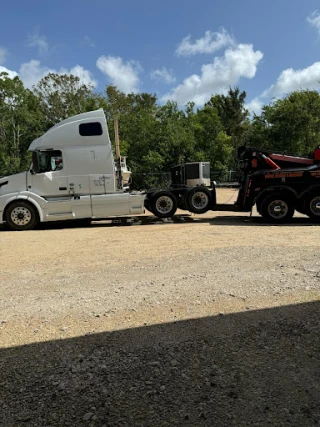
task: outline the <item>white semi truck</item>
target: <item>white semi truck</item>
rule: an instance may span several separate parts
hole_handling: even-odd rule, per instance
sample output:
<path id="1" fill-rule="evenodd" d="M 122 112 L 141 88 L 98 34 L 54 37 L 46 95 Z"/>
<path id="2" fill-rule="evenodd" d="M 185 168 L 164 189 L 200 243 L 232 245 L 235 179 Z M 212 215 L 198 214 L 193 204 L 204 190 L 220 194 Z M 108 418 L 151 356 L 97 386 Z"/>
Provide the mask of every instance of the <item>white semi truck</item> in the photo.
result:
<path id="1" fill-rule="evenodd" d="M 29 148 L 32 152 L 32 165 L 28 171 L 0 179 L 0 224 L 5 223 L 7 227 L 13 230 L 27 230 L 35 228 L 39 222 L 75 220 L 87 225 L 93 219 L 97 220 L 115 217 L 125 217 L 145 213 L 145 208 L 156 216 L 162 218 L 172 217 L 178 208 L 199 214 L 209 211 L 220 211 L 250 212 L 255 204 L 258 211 L 267 221 L 280 223 L 290 220 L 296 210 L 319 222 L 320 218 L 320 147 L 316 148 L 311 156 L 306 158 L 241 146 L 238 151 L 240 185 L 237 200 L 234 204 L 217 204 L 215 184 L 210 181 L 210 164 L 206 162 L 189 163 L 171 167 L 171 184 L 168 189 L 144 192 L 129 192 L 130 171 L 126 166 L 126 161 L 120 155 L 116 125 L 116 162 L 114 158 L 104 111 L 100 109 L 75 116 L 58 123 L 41 137 L 32 142 Z"/>
<path id="2" fill-rule="evenodd" d="M 32 165 L 28 171 L 6 177 L 0 179 L 0 224 L 5 223 L 7 227 L 13 230 L 27 230 L 35 228 L 39 222 L 77 220 L 88 225 L 92 219 L 129 216 L 144 213 L 146 208 L 157 216 L 162 218 L 171 217 L 179 206 L 198 213 L 205 212 L 211 207 L 212 193 L 204 186 L 200 188 L 183 186 L 180 190 L 151 192 L 128 192 L 121 176 L 121 170 L 125 178 L 128 170 L 123 168 L 123 163 L 115 161 L 109 136 L 106 119 L 103 109 L 74 116 L 60 122 L 50 129 L 42 136 L 32 142 L 29 148 L 32 153 Z M 210 178 L 202 173 L 199 183 L 210 184 Z"/>

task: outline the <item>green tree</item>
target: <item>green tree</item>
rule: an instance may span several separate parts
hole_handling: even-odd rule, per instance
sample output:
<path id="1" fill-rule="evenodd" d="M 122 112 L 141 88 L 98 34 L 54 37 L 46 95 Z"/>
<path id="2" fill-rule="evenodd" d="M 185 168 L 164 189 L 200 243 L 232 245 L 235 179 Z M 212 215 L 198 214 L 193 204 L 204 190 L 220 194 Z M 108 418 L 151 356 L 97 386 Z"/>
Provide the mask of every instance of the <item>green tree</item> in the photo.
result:
<path id="1" fill-rule="evenodd" d="M 293 92 L 286 97 L 282 99 L 277 100 L 269 105 L 263 107 L 261 115 L 253 117 L 252 126 L 249 134 L 248 141 L 251 144 L 263 148 L 274 149 L 272 150 L 302 155 L 307 155 L 314 150 L 314 148 L 320 144 L 320 94 L 316 91 L 303 90 Z"/>
<path id="2" fill-rule="evenodd" d="M 225 170 L 231 167 L 232 163 L 232 157 L 233 149 L 231 136 L 227 135 L 221 122 L 217 109 L 206 104 L 203 108 L 198 110 L 194 120 L 193 126 L 195 135 L 195 140 L 194 161 L 210 161 L 212 170 L 218 171 Z"/>
<path id="3" fill-rule="evenodd" d="M 270 142 L 274 148 L 299 154 L 307 154 L 315 148 L 320 142 L 320 96 L 318 92 L 306 90 L 307 91 L 297 91 L 292 93 L 283 99 L 276 101 L 273 105 L 264 107 L 263 116 L 268 124 Z"/>
<path id="4" fill-rule="evenodd" d="M 93 92 L 93 86 L 81 84 L 79 77 L 71 75 L 63 75 L 52 73 L 50 73 L 43 78 L 42 78 L 34 88 L 34 92 L 40 102 L 41 106 L 46 118 L 48 128 L 53 126 L 58 122 L 67 118 L 73 115 L 93 110 L 105 106 L 99 96 Z"/>
<path id="5" fill-rule="evenodd" d="M 157 117 L 159 125 L 158 145 L 164 158 L 164 167 L 168 170 L 171 166 L 188 161 L 193 159 L 195 143 L 195 138 L 192 126 L 192 115 L 180 110 L 175 102 L 169 101 L 159 109 Z"/>
<path id="6" fill-rule="evenodd" d="M 45 123 L 45 119 L 38 100 L 36 96 L 28 89 L 24 88 L 22 81 L 17 77 L 12 79 L 5 73 L 0 73 L 0 175 L 6 175 L 18 172 L 26 168 L 30 161 L 30 154 L 27 150 L 32 140 L 43 134 Z"/>
<path id="7" fill-rule="evenodd" d="M 230 87 L 227 95 L 214 95 L 206 105 L 206 106 L 215 108 L 222 124 L 224 130 L 232 139 L 232 143 L 234 147 L 234 152 L 239 146 L 243 144 L 248 128 L 249 123 L 248 122 L 249 113 L 245 106 L 246 92 L 241 90 L 237 87 L 233 89 Z"/>

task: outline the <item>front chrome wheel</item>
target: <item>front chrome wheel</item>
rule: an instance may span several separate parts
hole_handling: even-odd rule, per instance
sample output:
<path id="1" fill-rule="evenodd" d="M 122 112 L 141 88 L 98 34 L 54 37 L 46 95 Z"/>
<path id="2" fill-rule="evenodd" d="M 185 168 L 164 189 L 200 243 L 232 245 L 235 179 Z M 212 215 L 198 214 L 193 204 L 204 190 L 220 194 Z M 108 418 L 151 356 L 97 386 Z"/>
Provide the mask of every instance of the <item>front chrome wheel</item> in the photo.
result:
<path id="1" fill-rule="evenodd" d="M 18 226 L 25 226 L 29 224 L 32 218 L 32 215 L 30 211 L 27 207 L 19 206 L 18 206 L 11 211 L 11 216 L 10 216 L 13 223 Z"/>
<path id="2" fill-rule="evenodd" d="M 5 209 L 4 218 L 7 226 L 12 230 L 21 231 L 26 230 L 30 230 L 34 228 L 38 225 L 39 221 L 39 215 L 37 209 L 30 203 L 26 201 L 22 200 L 18 200 L 13 202 Z"/>

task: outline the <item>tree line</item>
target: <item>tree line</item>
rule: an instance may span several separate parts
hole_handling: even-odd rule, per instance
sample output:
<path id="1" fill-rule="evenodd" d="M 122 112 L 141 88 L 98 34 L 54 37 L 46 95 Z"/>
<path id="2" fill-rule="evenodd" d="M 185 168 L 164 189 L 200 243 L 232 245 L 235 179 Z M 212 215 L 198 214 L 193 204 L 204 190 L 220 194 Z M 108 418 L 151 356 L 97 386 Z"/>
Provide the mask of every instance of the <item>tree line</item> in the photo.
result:
<path id="1" fill-rule="evenodd" d="M 134 174 L 163 172 L 169 171 L 171 166 L 188 161 L 210 161 L 212 170 L 222 171 L 235 168 L 237 148 L 242 145 L 257 147 L 283 152 L 307 155 L 320 143 L 320 94 L 316 91 L 296 91 L 263 107 L 260 115 L 249 116 L 249 112 L 245 107 L 246 93 L 237 87 L 229 89 L 227 95 L 213 95 L 203 107 L 195 109 L 195 103 L 189 102 L 182 110 L 175 102 L 169 101 L 163 105 L 159 104 L 156 95 L 147 93 L 125 94 L 113 86 L 107 86 L 104 93 L 97 93 L 94 88 L 81 83 L 78 77 L 70 75 L 48 74 L 31 90 L 24 87 L 23 82 L 17 77 L 10 79 L 6 73 L 0 73 L 0 177 L 25 170 L 30 166 L 31 156 L 28 150 L 30 143 L 59 121 L 76 114 L 102 108 L 106 113 L 111 141 L 114 141 L 113 121 L 116 116 L 119 120 L 120 146 L 122 155 L 128 156 L 128 162 Z"/>

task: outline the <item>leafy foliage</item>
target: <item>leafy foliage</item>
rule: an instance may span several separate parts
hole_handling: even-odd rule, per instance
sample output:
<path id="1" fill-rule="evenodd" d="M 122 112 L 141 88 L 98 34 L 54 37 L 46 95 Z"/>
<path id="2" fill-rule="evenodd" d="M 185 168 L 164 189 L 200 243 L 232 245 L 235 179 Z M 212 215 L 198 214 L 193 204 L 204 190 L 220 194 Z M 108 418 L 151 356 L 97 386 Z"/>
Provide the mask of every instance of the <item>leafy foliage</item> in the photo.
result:
<path id="1" fill-rule="evenodd" d="M 293 92 L 283 99 L 276 100 L 273 104 L 264 107 L 261 116 L 254 116 L 248 137 L 248 141 L 251 145 L 258 146 L 264 141 L 264 147 L 287 153 L 296 153 L 300 155 L 309 155 L 320 143 L 320 94 L 316 91 L 303 90 Z"/>
<path id="2" fill-rule="evenodd" d="M 30 156 L 27 150 L 31 142 L 45 131 L 45 117 L 40 107 L 38 98 L 29 90 L 24 88 L 23 84 L 19 78 L 10 79 L 6 73 L 0 73 L 0 175 L 5 175 L 18 172 L 26 168 L 30 161 Z"/>
<path id="3" fill-rule="evenodd" d="M 93 110 L 99 106 L 98 98 L 94 96 L 92 87 L 81 84 L 79 77 L 71 75 L 62 75 L 50 73 L 41 79 L 34 89 L 34 95 L 38 98 L 41 108 L 45 115 L 48 127 L 52 126 L 58 122 L 76 114 Z"/>
<path id="4" fill-rule="evenodd" d="M 119 122 L 120 146 L 122 155 L 128 156 L 128 162 L 132 170 L 141 177 L 147 173 L 152 173 L 151 181 L 155 183 L 162 176 L 174 165 L 190 161 L 210 161 L 212 170 L 219 171 L 227 170 L 235 167 L 235 154 L 238 147 L 242 144 L 300 154 L 307 154 L 320 144 L 320 94 L 315 91 L 303 91 L 293 92 L 284 98 L 264 107 L 260 116 L 255 115 L 249 120 L 249 114 L 245 107 L 246 93 L 237 88 L 230 88 L 226 95 L 215 95 L 201 108 L 195 109 L 194 103 L 190 102 L 181 110 L 174 101 L 159 105 L 155 94 L 142 93 L 126 95 L 113 86 L 108 86 L 104 94 L 95 93 L 92 87 L 81 84 L 79 78 L 71 75 L 48 74 L 31 90 L 25 88 L 19 78 L 10 79 L 6 73 L 1 73 L 0 78 L 0 176 L 18 172 L 27 168 L 30 161 L 29 144 L 56 123 L 70 116 L 100 108 L 104 109 L 108 122 L 110 137 L 114 142 L 114 132 L 113 121 L 116 117 Z"/>

